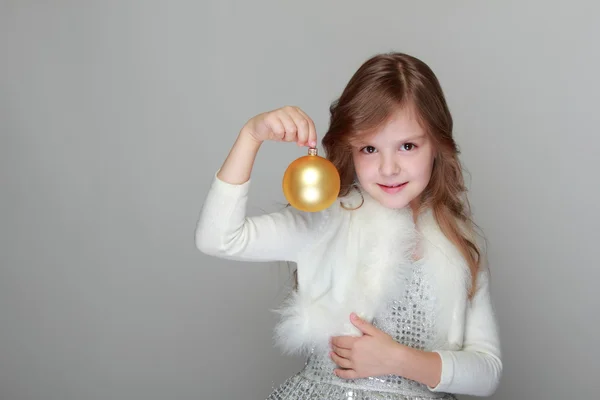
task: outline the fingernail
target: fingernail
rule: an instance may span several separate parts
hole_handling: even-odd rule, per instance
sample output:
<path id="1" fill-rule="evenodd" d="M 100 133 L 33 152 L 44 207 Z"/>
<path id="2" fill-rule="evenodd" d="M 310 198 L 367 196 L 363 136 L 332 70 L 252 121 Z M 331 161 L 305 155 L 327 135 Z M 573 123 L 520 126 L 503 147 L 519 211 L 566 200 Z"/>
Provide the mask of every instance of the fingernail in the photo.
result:
<path id="1" fill-rule="evenodd" d="M 315 147 L 316 146 L 316 142 L 312 141 L 311 140 L 310 145 L 311 147 Z"/>

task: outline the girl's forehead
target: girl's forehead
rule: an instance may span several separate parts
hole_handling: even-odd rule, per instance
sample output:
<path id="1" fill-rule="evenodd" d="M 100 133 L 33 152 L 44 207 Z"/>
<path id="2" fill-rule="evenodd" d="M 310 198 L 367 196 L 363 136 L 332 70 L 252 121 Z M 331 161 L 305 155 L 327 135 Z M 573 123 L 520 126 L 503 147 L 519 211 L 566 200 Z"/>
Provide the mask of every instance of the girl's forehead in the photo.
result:
<path id="1" fill-rule="evenodd" d="M 416 119 L 410 117 L 398 116 L 398 117 L 391 119 L 380 126 L 369 131 L 359 132 L 351 139 L 351 143 L 355 145 L 367 143 L 382 142 L 400 142 L 405 141 L 427 139 L 426 131 Z"/>
<path id="2" fill-rule="evenodd" d="M 420 115 L 416 107 L 410 104 L 396 107 L 394 109 L 390 110 L 386 118 L 376 127 L 374 127 L 367 132 L 364 133 L 368 134 L 376 134 L 387 129 L 400 130 L 414 130 L 421 129 L 421 120 Z"/>

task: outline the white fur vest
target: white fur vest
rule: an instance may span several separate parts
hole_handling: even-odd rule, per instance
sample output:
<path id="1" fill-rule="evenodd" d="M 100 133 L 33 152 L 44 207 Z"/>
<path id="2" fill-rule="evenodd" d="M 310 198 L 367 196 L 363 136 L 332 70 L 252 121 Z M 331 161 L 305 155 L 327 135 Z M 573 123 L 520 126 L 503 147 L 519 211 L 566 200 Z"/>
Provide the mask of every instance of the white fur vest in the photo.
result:
<path id="1" fill-rule="evenodd" d="M 313 348 L 326 350 L 330 336 L 341 335 L 360 335 L 359 331 L 349 322 L 349 313 L 354 312 L 370 322 L 380 309 L 393 297 L 404 291 L 405 277 L 411 267 L 417 243 L 425 260 L 424 278 L 430 282 L 437 298 L 435 315 L 437 331 L 435 348 L 454 350 L 462 346 L 465 312 L 470 287 L 471 277 L 467 263 L 456 248 L 442 233 L 431 212 L 423 213 L 415 226 L 410 209 L 394 210 L 386 208 L 365 193 L 363 205 L 353 211 L 342 208 L 340 202 L 350 209 L 358 206 L 362 201 L 359 193 L 354 191 L 323 212 L 322 224 L 311 244 L 304 248 L 298 260 L 298 290 L 292 293 L 279 311 L 281 320 L 276 329 L 276 340 L 286 353 L 306 352 Z"/>

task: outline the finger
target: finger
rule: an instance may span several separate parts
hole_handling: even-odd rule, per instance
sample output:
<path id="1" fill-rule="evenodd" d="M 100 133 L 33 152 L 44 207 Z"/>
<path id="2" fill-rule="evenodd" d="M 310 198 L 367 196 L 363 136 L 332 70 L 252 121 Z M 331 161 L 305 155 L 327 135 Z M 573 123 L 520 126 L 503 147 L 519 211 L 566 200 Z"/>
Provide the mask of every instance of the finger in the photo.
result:
<path id="1" fill-rule="evenodd" d="M 304 111 L 299 108 L 298 107 L 298 112 L 304 116 L 308 122 L 309 127 L 308 142 L 307 141 L 308 146 L 312 147 L 316 147 L 317 143 L 317 137 L 316 128 L 314 122 Z"/>
<path id="2" fill-rule="evenodd" d="M 289 142 L 296 141 L 297 135 L 297 127 L 294 121 L 288 113 L 282 111 L 278 115 L 283 124 L 285 128 L 285 132 L 284 141 Z"/>
<path id="3" fill-rule="evenodd" d="M 336 346 L 332 346 L 332 350 L 339 356 L 344 358 L 349 359 L 351 358 L 352 350 L 341 348 Z"/>
<path id="4" fill-rule="evenodd" d="M 298 112 L 291 115 L 298 129 L 297 136 L 297 141 L 298 145 L 302 146 L 306 145 L 309 139 L 309 124 L 307 120 L 303 115 Z"/>
<path id="5" fill-rule="evenodd" d="M 334 346 L 338 348 L 347 349 L 351 350 L 353 345 L 357 338 L 348 336 L 339 336 L 331 338 L 331 342 L 332 346 Z"/>
<path id="6" fill-rule="evenodd" d="M 348 359 L 339 356 L 335 353 L 334 352 L 330 352 L 330 356 L 334 363 L 340 367 L 343 368 L 347 369 L 352 368 L 352 362 Z"/>
<path id="7" fill-rule="evenodd" d="M 265 121 L 268 126 L 272 132 L 273 140 L 283 140 L 286 132 L 285 127 L 283 123 L 277 116 L 274 115 L 265 120 Z"/>
<path id="8" fill-rule="evenodd" d="M 376 335 L 379 331 L 379 329 L 378 329 L 371 324 L 364 320 L 359 317 L 354 313 L 352 313 L 350 317 L 352 324 L 356 327 L 363 333 L 370 336 Z"/>
<path id="9" fill-rule="evenodd" d="M 355 379 L 359 378 L 359 374 L 354 370 L 350 369 L 335 369 L 334 372 L 337 376 L 343 379 Z"/>

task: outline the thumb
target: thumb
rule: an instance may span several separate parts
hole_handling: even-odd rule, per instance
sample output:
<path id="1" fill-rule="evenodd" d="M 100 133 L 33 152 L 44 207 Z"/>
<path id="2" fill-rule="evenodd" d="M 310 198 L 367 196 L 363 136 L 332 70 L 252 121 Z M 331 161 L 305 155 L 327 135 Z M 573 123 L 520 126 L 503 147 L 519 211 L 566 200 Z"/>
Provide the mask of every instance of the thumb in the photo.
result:
<path id="1" fill-rule="evenodd" d="M 371 336 L 375 335 L 379 330 L 373 326 L 373 325 L 359 317 L 356 313 L 351 313 L 350 318 L 352 324 L 356 327 L 364 334 Z"/>

